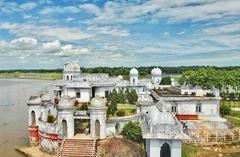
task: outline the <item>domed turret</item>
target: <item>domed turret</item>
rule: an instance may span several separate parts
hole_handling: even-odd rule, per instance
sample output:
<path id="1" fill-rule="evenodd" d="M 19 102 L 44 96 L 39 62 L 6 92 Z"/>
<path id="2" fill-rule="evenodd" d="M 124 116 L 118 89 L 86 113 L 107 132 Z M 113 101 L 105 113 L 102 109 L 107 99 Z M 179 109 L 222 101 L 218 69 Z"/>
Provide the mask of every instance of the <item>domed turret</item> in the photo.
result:
<path id="1" fill-rule="evenodd" d="M 37 105 L 41 104 L 41 98 L 38 96 L 31 96 L 29 99 L 29 100 L 27 104 L 30 105 Z"/>
<path id="2" fill-rule="evenodd" d="M 130 71 L 129 76 L 130 74 L 130 85 L 132 85 L 133 86 L 138 84 L 138 70 L 136 68 L 132 68 Z"/>
<path id="3" fill-rule="evenodd" d="M 106 100 L 98 96 L 94 97 L 91 101 L 91 107 L 93 108 L 97 108 L 106 107 Z"/>
<path id="4" fill-rule="evenodd" d="M 58 106 L 58 109 L 63 109 L 61 110 L 67 109 L 65 110 L 70 109 L 74 108 L 74 103 L 70 97 L 68 96 L 62 96 L 64 97 L 60 98 Z"/>
<path id="5" fill-rule="evenodd" d="M 64 64 L 63 73 L 64 74 L 63 77 L 64 80 L 79 80 L 80 78 L 80 72 L 81 74 L 80 65 L 78 64 L 73 62 L 69 62 Z"/>
<path id="6" fill-rule="evenodd" d="M 44 102 L 51 102 L 51 99 L 48 93 L 44 93 L 40 95 L 41 101 Z"/>
<path id="7" fill-rule="evenodd" d="M 129 74 L 131 75 L 129 76 L 138 76 L 138 70 L 135 68 L 133 68 L 131 69 Z"/>
<path id="8" fill-rule="evenodd" d="M 67 62 L 69 63 L 65 63 L 64 67 L 64 71 L 80 71 L 80 67 L 79 64 L 72 62 Z"/>
<path id="9" fill-rule="evenodd" d="M 153 68 L 151 71 L 151 75 L 155 75 L 158 76 L 162 75 L 162 71 L 158 68 Z"/>
<path id="10" fill-rule="evenodd" d="M 161 78 L 162 74 L 162 71 L 158 68 L 153 68 L 151 71 L 151 82 L 154 84 L 160 84 L 162 77 Z"/>

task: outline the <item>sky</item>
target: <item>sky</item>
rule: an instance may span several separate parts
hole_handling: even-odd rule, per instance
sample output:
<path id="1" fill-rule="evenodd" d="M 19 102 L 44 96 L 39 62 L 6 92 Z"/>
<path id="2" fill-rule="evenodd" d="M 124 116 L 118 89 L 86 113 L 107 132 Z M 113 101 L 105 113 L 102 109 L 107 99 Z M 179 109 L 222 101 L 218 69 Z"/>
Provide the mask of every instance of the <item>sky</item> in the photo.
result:
<path id="1" fill-rule="evenodd" d="M 21 0 L 0 0 L 0 69 L 21 69 L 50 68 L 62 68 L 65 62 L 74 61 L 85 67 L 108 66 L 127 66 L 131 67 L 138 66 L 163 66 L 200 65 L 233 66 L 240 65 L 240 0 L 105 0 L 38 0 L 33 1 Z"/>

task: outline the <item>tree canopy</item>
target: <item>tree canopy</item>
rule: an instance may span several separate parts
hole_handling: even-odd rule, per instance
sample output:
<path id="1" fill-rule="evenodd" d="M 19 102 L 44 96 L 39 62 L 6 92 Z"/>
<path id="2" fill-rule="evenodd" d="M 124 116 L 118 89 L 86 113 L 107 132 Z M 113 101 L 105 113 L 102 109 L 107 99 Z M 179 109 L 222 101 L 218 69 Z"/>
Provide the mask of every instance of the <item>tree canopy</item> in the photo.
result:
<path id="1" fill-rule="evenodd" d="M 240 71 L 239 69 L 235 70 L 228 70 L 230 71 L 224 70 L 220 70 L 212 68 L 200 68 L 202 69 L 195 70 L 191 70 L 184 72 L 182 76 L 179 80 L 179 81 L 182 85 L 183 83 L 190 84 L 195 87 L 195 86 L 199 86 L 205 89 L 218 88 L 216 89 L 228 88 L 229 86 L 233 87 L 236 91 L 239 89 L 240 85 Z"/>

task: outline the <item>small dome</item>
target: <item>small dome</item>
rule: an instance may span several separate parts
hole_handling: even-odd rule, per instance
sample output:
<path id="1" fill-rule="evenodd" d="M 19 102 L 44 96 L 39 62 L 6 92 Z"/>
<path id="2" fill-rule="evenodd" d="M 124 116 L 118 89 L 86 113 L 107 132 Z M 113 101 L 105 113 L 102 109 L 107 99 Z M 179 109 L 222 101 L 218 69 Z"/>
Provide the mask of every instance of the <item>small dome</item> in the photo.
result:
<path id="1" fill-rule="evenodd" d="M 130 75 L 138 75 L 138 70 L 136 68 L 132 68 L 130 71 Z"/>
<path id="2" fill-rule="evenodd" d="M 70 109 L 74 108 L 74 103 L 70 97 L 68 96 L 62 96 L 64 97 L 60 98 L 58 106 L 58 109 Z"/>
<path id="3" fill-rule="evenodd" d="M 162 71 L 158 68 L 153 68 L 151 71 L 151 75 L 161 75 L 162 73 Z"/>
<path id="4" fill-rule="evenodd" d="M 118 75 L 117 78 L 121 80 L 123 79 L 123 76 L 122 75 Z"/>
<path id="5" fill-rule="evenodd" d="M 31 96 L 29 99 L 29 100 L 27 104 L 32 105 L 37 105 L 41 104 L 41 98 L 38 96 Z"/>
<path id="6" fill-rule="evenodd" d="M 64 66 L 64 71 L 80 71 L 80 65 L 76 63 L 72 62 L 67 62 L 69 63 L 65 63 Z"/>
<path id="7" fill-rule="evenodd" d="M 91 101 L 91 107 L 98 108 L 102 107 L 106 107 L 106 100 L 98 96 L 94 97 Z"/>
<path id="8" fill-rule="evenodd" d="M 44 102 L 50 102 L 51 100 L 51 99 L 48 93 L 44 93 L 40 95 L 41 101 Z"/>

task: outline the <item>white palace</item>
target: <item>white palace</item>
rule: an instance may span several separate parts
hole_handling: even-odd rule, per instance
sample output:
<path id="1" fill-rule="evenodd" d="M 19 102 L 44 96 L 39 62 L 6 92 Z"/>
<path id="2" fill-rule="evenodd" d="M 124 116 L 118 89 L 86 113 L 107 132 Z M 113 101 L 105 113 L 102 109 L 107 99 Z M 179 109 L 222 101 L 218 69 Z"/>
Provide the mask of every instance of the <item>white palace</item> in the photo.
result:
<path id="1" fill-rule="evenodd" d="M 139 121 L 141 125 L 143 137 L 145 141 L 145 149 L 148 157 L 181 157 L 182 140 L 192 140 L 189 136 L 184 133 L 182 122 L 191 121 L 206 121 L 221 122 L 225 121 L 219 115 L 220 100 L 219 91 L 214 89 L 212 90 L 204 90 L 197 88 L 191 88 L 176 86 L 174 81 L 171 85 L 160 85 L 162 77 L 162 71 L 158 68 L 152 69 L 150 78 L 140 79 L 137 68 L 132 68 L 129 73 L 129 80 L 124 80 L 122 76 L 112 77 L 104 73 L 81 73 L 80 66 L 76 63 L 65 63 L 63 73 L 63 80 L 56 82 L 54 90 L 54 98 L 51 98 L 47 92 L 31 96 L 28 103 L 29 125 L 29 136 L 31 145 L 39 145 L 44 150 L 50 152 L 58 152 L 58 156 L 64 156 L 64 143 L 68 139 L 72 139 L 81 138 L 83 134 L 94 141 L 93 144 L 102 139 L 113 136 L 118 135 L 124 125 L 130 121 Z M 137 110 L 135 114 L 129 116 L 119 117 L 107 117 L 106 113 L 107 109 L 105 98 L 115 89 L 118 93 L 119 89 L 125 91 L 135 89 L 138 95 Z M 76 105 L 76 101 L 81 104 L 89 104 L 87 111 L 77 110 Z M 48 123 L 48 115 L 50 114 L 57 118 L 55 123 Z M 84 126 L 81 124 L 88 124 Z"/>

